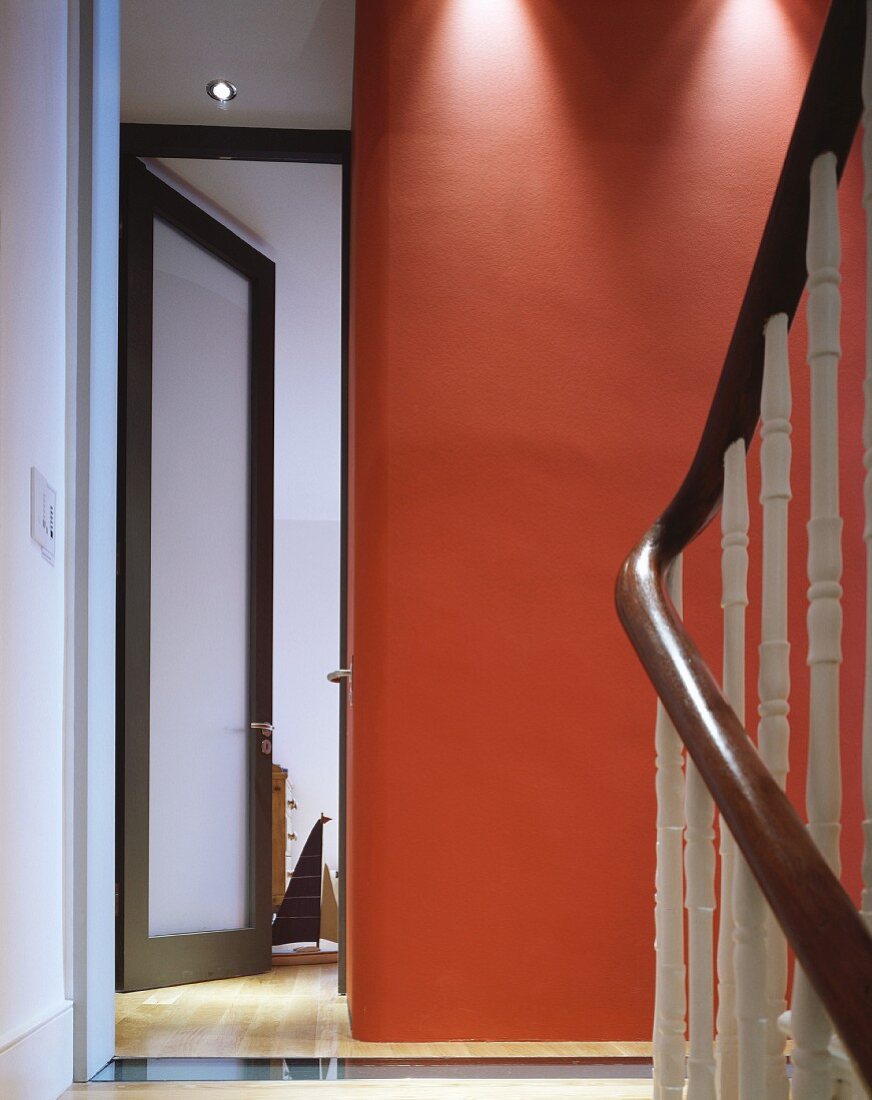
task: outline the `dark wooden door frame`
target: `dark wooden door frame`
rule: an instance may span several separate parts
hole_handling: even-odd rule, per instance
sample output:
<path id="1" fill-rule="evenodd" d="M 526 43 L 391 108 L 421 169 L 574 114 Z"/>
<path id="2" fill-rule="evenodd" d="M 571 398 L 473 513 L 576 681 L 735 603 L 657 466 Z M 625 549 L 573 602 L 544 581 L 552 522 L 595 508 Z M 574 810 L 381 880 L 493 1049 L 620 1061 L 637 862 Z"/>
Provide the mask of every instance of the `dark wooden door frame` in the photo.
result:
<path id="1" fill-rule="evenodd" d="M 121 125 L 122 199 L 124 183 L 137 159 L 150 157 L 337 164 L 342 167 L 341 254 L 341 485 L 340 508 L 340 667 L 348 667 L 347 599 L 348 595 L 348 418 L 351 152 L 351 132 L 344 130 L 312 130 L 219 126 L 194 126 L 126 123 Z M 123 575 L 118 584 L 118 762 L 116 778 L 117 802 L 117 877 L 118 959 L 123 948 L 124 891 L 123 887 L 124 703 L 123 645 L 119 644 L 124 627 L 125 601 Z M 346 991 L 346 875 L 347 831 L 346 827 L 347 741 L 346 690 L 339 691 L 339 781 L 340 791 L 339 854 L 341 877 L 339 924 L 339 993 Z M 123 411 L 119 408 L 119 533 L 124 531 L 124 496 Z M 121 330 L 126 326 L 126 305 L 121 299 Z M 123 564 L 123 547 L 119 537 L 119 564 Z"/>

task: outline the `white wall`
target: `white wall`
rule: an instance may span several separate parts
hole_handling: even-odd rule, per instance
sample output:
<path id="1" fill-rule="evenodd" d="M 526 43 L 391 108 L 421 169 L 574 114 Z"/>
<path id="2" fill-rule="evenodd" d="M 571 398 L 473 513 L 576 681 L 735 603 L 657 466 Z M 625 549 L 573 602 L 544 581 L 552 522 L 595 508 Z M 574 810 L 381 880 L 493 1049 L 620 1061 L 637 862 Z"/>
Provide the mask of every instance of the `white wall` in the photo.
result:
<path id="1" fill-rule="evenodd" d="M 275 760 L 288 768 L 298 806 L 292 817 L 298 840 L 291 850 L 296 856 L 317 816 L 323 812 L 334 819 L 324 830 L 324 859 L 334 871 L 338 866 L 339 824 L 338 704 L 341 688 L 326 682 L 326 673 L 338 666 L 340 601 L 341 347 L 341 167 L 332 165 L 285 165 L 296 170 L 285 185 L 286 206 L 293 230 L 292 242 L 283 244 L 277 259 L 276 402 L 276 495 L 274 684 Z"/>
<path id="2" fill-rule="evenodd" d="M 338 866 L 339 817 L 338 764 L 338 691 L 344 690 L 326 682 L 325 673 L 337 667 L 339 602 L 339 524 L 337 520 L 276 519 L 274 665 L 275 761 L 288 768 L 298 806 L 291 816 L 298 838 L 289 850 L 295 858 L 320 812 L 334 819 L 324 829 L 324 859 L 334 872 Z"/>
<path id="3" fill-rule="evenodd" d="M 65 438 L 66 337 L 65 333 L 67 58 L 67 6 L 64 0 L 2 0 L 0 7 L 0 419 L 0 877 L 0 1094 L 7 1100 L 39 1100 L 57 1096 L 72 1076 L 72 1013 L 66 997 L 64 962 L 64 785 L 63 781 Z M 59 493 L 59 537 L 55 566 L 47 565 L 30 536 L 30 467 L 36 464 Z"/>
<path id="4" fill-rule="evenodd" d="M 274 761 L 288 768 L 299 807 L 292 820 L 299 839 L 291 851 L 296 855 L 320 812 L 334 819 L 324 832 L 325 861 L 334 869 L 338 866 L 338 688 L 326 682 L 326 673 L 337 666 L 339 653 L 341 316 L 341 167 L 336 165 L 252 163 L 170 159 L 152 166 L 276 262 L 276 419 L 274 695 Z"/>

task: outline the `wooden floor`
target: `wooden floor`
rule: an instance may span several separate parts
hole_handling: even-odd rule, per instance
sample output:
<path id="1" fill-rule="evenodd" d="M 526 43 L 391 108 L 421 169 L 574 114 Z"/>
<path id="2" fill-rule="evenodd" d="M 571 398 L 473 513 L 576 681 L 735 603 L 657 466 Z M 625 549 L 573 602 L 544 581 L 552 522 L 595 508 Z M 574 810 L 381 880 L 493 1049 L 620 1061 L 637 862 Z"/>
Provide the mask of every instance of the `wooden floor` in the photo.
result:
<path id="1" fill-rule="evenodd" d="M 169 1100 L 201 1091 L 205 1100 L 652 1100 L 651 1082 L 610 1080 L 606 1081 L 441 1081 L 429 1081 L 276 1083 L 190 1084 L 144 1084 L 119 1085 L 97 1084 L 75 1086 L 63 1095 L 70 1098 L 86 1095 L 93 1100 Z"/>
<path id="2" fill-rule="evenodd" d="M 117 995 L 117 1055 L 127 1057 L 595 1057 L 650 1056 L 650 1043 L 617 1041 L 589 1043 L 506 1043 L 472 1042 L 386 1044 L 361 1042 L 351 1038 L 345 998 L 338 997 L 336 966 L 279 967 L 264 975 Z M 462 1092 L 445 1094 L 459 1098 L 468 1095 Z M 148 1092 L 157 1100 L 159 1093 Z M 364 1090 L 360 1097 L 372 1095 Z M 627 1095 L 645 1095 L 638 1091 Z"/>

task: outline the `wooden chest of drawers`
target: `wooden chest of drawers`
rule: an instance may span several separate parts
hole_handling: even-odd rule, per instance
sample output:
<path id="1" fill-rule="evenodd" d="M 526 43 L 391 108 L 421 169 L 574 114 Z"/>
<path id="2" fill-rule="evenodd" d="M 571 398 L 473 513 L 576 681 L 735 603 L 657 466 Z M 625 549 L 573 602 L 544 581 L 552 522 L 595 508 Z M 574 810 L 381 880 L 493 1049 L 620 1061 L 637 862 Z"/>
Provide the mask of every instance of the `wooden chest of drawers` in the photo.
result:
<path id="1" fill-rule="evenodd" d="M 288 836 L 288 809 L 292 799 L 288 777 L 288 771 L 276 764 L 272 765 L 272 902 L 274 911 L 282 902 L 290 875 L 286 861 L 286 855 Z"/>

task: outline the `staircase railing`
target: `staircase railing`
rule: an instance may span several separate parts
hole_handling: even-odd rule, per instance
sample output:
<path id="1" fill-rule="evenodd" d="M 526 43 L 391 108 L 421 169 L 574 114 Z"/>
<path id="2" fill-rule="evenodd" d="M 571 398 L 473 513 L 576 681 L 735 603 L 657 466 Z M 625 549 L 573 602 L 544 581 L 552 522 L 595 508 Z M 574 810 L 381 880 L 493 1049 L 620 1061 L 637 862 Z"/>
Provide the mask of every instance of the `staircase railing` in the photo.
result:
<path id="1" fill-rule="evenodd" d="M 872 1096 L 872 937 L 839 880 L 839 668 L 841 660 L 841 520 L 839 516 L 837 409 L 840 295 L 837 185 L 859 123 L 865 94 L 866 207 L 872 222 L 872 6 L 861 0 L 833 0 L 707 422 L 694 460 L 679 492 L 625 561 L 617 585 L 618 614 L 659 696 L 656 733 L 658 810 L 656 906 L 657 980 L 654 1029 L 655 1099 L 687 1097 L 691 1100 L 827 1099 L 849 1095 L 860 1083 L 833 1086 L 840 1041 Z M 787 329 L 808 284 L 809 352 L 812 399 L 812 511 L 809 524 L 809 715 L 808 824 L 803 823 L 784 792 L 788 752 L 787 516 L 790 493 L 790 377 L 787 362 Z M 722 508 L 724 667 L 720 685 L 680 621 L 681 553 Z M 747 599 L 748 523 L 745 454 L 762 415 L 763 584 L 758 748 L 744 727 L 744 621 Z M 872 619 L 870 612 L 865 731 L 864 911 L 872 908 Z M 872 339 L 868 335 L 865 456 L 869 581 L 872 586 Z M 715 950 L 715 805 L 720 814 L 720 921 Z M 786 1005 L 787 937 L 797 959 L 791 1016 L 781 1016 Z M 794 1038 L 792 1081 L 785 1064 L 785 1025 Z M 872 242 L 870 246 L 868 301 L 872 328 Z M 717 959 L 718 1005 L 715 1015 L 713 971 Z M 870 43 L 863 73 L 864 40 Z"/>

